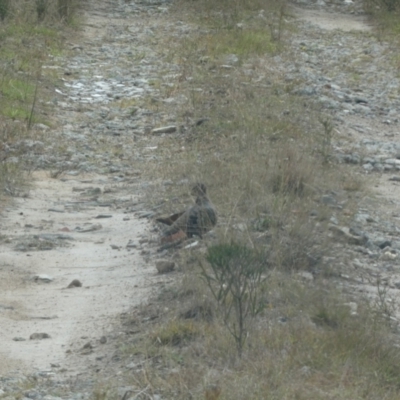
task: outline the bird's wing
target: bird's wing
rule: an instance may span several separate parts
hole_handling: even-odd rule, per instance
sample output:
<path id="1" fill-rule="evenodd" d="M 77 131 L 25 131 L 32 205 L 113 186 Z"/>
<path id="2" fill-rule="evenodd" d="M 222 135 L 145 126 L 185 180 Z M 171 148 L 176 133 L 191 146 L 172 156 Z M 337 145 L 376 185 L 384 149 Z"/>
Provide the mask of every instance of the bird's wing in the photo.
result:
<path id="1" fill-rule="evenodd" d="M 170 216 L 166 217 L 162 217 L 156 218 L 156 221 L 169 226 L 173 225 L 185 212 L 184 211 L 182 212 L 176 213 Z"/>

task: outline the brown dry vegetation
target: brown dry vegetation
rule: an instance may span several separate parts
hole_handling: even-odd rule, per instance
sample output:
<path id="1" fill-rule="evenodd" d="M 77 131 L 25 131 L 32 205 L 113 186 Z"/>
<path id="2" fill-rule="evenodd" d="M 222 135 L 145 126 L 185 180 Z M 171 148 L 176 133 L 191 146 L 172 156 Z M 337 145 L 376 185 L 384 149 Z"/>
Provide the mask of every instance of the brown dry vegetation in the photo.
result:
<path id="1" fill-rule="evenodd" d="M 201 26 L 185 38 L 177 38 L 173 45 L 169 39 L 166 59 L 181 63 L 181 74 L 173 84 L 161 80 L 157 84 L 166 99 L 183 95 L 189 100 L 179 110 L 180 134 L 164 136 L 158 140 L 157 158 L 147 169 L 149 179 L 160 181 L 159 187 L 152 186 L 149 201 L 166 211 L 177 211 L 176 196 L 188 191 L 192 182 L 201 181 L 207 184 L 210 195 L 219 212 L 219 222 L 214 236 L 204 240 L 208 248 L 181 249 L 175 256 L 181 268 L 182 281 L 168 287 L 149 305 L 133 313 L 125 322 L 135 332 L 143 332 L 121 347 L 122 354 L 139 366 L 128 380 L 144 397 L 158 394 L 167 399 L 334 399 L 398 399 L 400 388 L 398 337 L 385 309 L 384 297 L 379 306 L 338 288 L 337 276 L 340 271 L 325 262 L 334 244 L 328 230 L 329 220 L 333 215 L 344 225 L 355 208 L 362 183 L 334 161 L 332 149 L 335 132 L 328 117 L 310 102 L 291 94 L 291 88 L 275 66 L 274 57 L 285 54 L 285 41 L 290 39 L 290 17 L 284 4 L 280 2 L 181 0 L 175 11 L 180 19 Z M 264 258 L 263 282 L 256 288 L 259 312 L 248 315 L 245 326 L 245 340 L 240 352 L 232 332 L 237 320 L 234 291 L 222 301 L 210 293 L 233 284 L 225 274 L 226 281 L 205 279 L 205 273 L 213 277 L 209 255 L 218 245 L 233 246 L 239 244 Z M 343 207 L 340 211 L 323 203 L 322 196 L 334 192 Z M 168 115 L 177 111 L 157 102 L 148 106 Z M 228 65 L 227 57 L 233 53 L 240 59 L 233 65 Z M 241 297 L 244 304 L 251 298 L 249 288 Z M 358 302 L 357 312 L 353 312 L 349 302 Z M 226 307 L 234 307 L 227 319 Z M 243 265 L 243 261 L 234 260 L 233 266 Z M 162 181 L 173 181 L 166 189 Z M 164 198 L 164 204 L 153 200 Z"/>

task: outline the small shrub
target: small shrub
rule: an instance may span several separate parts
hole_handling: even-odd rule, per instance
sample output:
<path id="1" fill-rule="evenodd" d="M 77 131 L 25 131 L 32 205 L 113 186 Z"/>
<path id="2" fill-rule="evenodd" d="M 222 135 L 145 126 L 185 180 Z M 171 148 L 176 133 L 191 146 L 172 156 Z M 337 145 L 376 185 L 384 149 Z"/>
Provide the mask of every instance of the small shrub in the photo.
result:
<path id="1" fill-rule="evenodd" d="M 260 292 L 262 285 L 267 278 L 264 274 L 267 270 L 268 264 L 266 260 L 255 251 L 243 245 L 234 243 L 211 246 L 208 250 L 206 259 L 211 267 L 211 272 L 201 263 L 202 275 L 211 291 L 212 294 L 218 303 L 225 325 L 235 341 L 239 356 L 241 356 L 248 331 L 248 327 L 250 319 L 260 313 L 264 307 L 261 299 Z"/>
<path id="2" fill-rule="evenodd" d="M 38 17 L 39 20 L 42 20 L 44 17 L 47 11 L 48 7 L 48 0 L 36 0 L 36 10 Z"/>
<path id="3" fill-rule="evenodd" d="M 0 16 L 1 20 L 3 20 L 8 16 L 9 12 L 10 0 L 0 0 Z"/>
<path id="4" fill-rule="evenodd" d="M 72 15 L 74 8 L 74 4 L 73 0 L 58 0 L 57 5 L 57 7 L 58 13 L 61 19 L 68 21 Z"/>

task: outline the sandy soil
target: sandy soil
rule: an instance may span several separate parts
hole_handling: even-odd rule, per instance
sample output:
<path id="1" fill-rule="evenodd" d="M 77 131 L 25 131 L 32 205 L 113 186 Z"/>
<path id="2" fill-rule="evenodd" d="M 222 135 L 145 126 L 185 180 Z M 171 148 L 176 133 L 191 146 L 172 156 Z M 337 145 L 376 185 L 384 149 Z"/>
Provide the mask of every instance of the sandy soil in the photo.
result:
<path id="1" fill-rule="evenodd" d="M 346 32 L 353 31 L 368 31 L 373 28 L 368 23 L 366 17 L 329 12 L 321 10 L 313 10 L 294 7 L 293 11 L 296 17 L 316 25 L 325 30 L 341 30 Z"/>
<path id="2" fill-rule="evenodd" d="M 17 200 L 14 206 L 3 213 L 1 233 L 8 239 L 0 244 L 0 338 L 1 375 L 13 369 L 38 370 L 49 370 L 51 364 L 58 364 L 62 367 L 77 372 L 83 367 L 79 361 L 80 348 L 89 341 L 96 347 L 101 336 L 106 335 L 114 316 L 145 300 L 149 292 L 147 280 L 155 271 L 144 263 L 138 249 L 127 250 L 126 245 L 131 239 L 137 242 L 146 230 L 146 223 L 120 210 L 86 205 L 79 190 L 93 186 L 102 188 L 102 184 L 96 184 L 100 177 L 85 178 L 85 184 L 81 180 L 69 179 L 64 181 L 49 178 L 46 173 L 37 173 L 35 177 L 35 185 L 28 198 Z M 70 236 L 73 240 L 60 240 L 61 245 L 49 250 L 15 251 L 15 246 L 33 240 L 34 235 L 61 234 Z M 29 340 L 30 334 L 44 332 L 50 335 L 51 339 Z M 33 280 L 34 276 L 41 274 L 50 275 L 54 280 L 48 283 Z M 84 286 L 65 289 L 73 279 L 78 279 Z M 101 229 L 79 233 L 78 228 L 84 230 L 101 223 Z M 110 214 L 111 218 L 95 218 L 100 214 Z M 18 336 L 26 341 L 13 341 Z"/>

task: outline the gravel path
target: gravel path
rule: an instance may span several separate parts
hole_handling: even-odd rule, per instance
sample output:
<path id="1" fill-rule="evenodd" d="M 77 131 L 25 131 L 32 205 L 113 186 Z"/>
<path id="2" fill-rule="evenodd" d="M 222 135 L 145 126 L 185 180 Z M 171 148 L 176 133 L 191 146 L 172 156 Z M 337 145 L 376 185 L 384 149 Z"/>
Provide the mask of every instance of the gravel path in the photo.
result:
<path id="1" fill-rule="evenodd" d="M 356 292 L 375 293 L 378 280 L 386 285 L 388 297 L 399 301 L 400 273 L 399 257 L 400 247 L 399 233 L 400 165 L 400 145 L 398 141 L 400 101 L 400 81 L 396 60 L 398 49 L 378 39 L 371 31 L 371 27 L 361 14 L 361 2 L 308 3 L 306 7 L 297 13 L 300 30 L 292 37 L 291 54 L 278 60 L 276 65 L 282 72 L 287 82 L 299 82 L 292 90 L 304 101 L 313 101 L 320 105 L 322 112 L 331 115 L 335 126 L 334 144 L 336 155 L 341 162 L 363 177 L 367 188 L 363 198 L 358 199 L 359 209 L 351 226 L 341 228 L 334 217 L 331 222 L 344 235 L 337 245 L 338 257 L 331 260 L 334 269 L 342 272 L 342 276 Z M 364 239 L 364 246 L 350 245 L 354 239 L 351 234 Z"/>
<path id="2" fill-rule="evenodd" d="M 144 108 L 135 106 L 158 94 L 149 83 L 164 67 L 151 47 L 152 26 L 158 23 L 164 11 L 160 3 L 131 4 L 124 2 L 93 1 L 86 4 L 84 28 L 68 46 L 68 58 L 54 58 L 54 63 L 44 66 L 44 73 L 56 71 L 61 83 L 52 100 L 56 105 L 55 130 L 41 124 L 34 126 L 49 139 L 41 141 L 25 140 L 16 145 L 25 148 L 32 164 L 39 171 L 32 174 L 33 189 L 2 212 L 2 239 L 0 243 L 0 337 L 0 395 L 20 389 L 26 377 L 33 378 L 45 386 L 51 381 L 52 390 L 72 386 L 61 382 L 71 381 L 88 371 L 94 373 L 111 358 L 115 338 L 114 325 L 119 316 L 131 307 L 146 301 L 154 288 L 167 279 L 157 274 L 154 262 L 149 262 L 149 255 L 153 250 L 149 244 L 149 224 L 144 217 L 148 215 L 141 200 L 142 188 L 148 185 L 140 178 L 141 170 L 136 167 L 147 160 L 145 130 L 159 118 Z M 23 394 L 29 398 L 40 398 L 49 388 L 40 394 L 34 389 Z"/>

